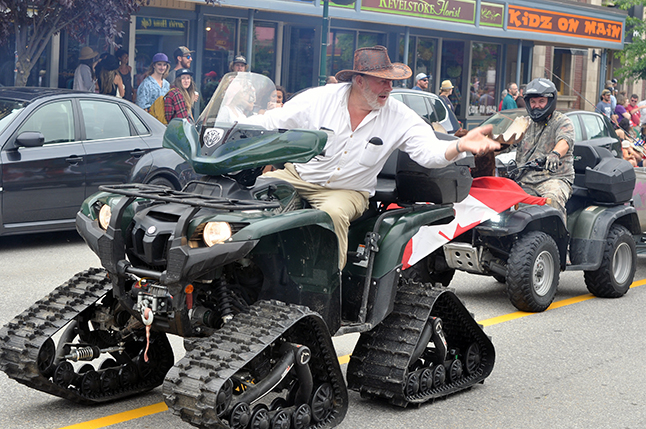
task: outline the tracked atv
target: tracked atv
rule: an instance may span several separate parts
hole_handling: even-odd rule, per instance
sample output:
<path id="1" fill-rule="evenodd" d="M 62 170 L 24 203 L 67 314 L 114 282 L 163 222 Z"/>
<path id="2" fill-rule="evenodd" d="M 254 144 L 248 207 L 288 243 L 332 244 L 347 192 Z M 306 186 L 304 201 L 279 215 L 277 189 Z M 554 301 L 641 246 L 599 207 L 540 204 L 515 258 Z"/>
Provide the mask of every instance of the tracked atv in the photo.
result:
<path id="1" fill-rule="evenodd" d="M 629 163 L 615 156 L 606 148 L 585 143 L 576 143 L 574 147 L 574 160 L 575 178 L 572 196 L 567 204 L 567 226 L 557 210 L 549 206 L 523 205 L 508 210 L 470 229 L 428 256 L 413 267 L 419 277 L 435 277 L 448 286 L 456 270 L 491 276 L 506 284 L 507 295 L 514 306 L 523 311 L 539 312 L 547 309 L 554 299 L 561 271 L 584 271 L 585 284 L 590 292 L 598 297 L 615 298 L 625 295 L 632 283 L 636 267 L 636 250 L 635 241 L 641 234 L 637 212 L 630 202 L 635 184 L 635 171 Z M 542 169 L 534 160 L 526 165 L 512 168 L 522 175 L 525 168 Z"/>
<path id="2" fill-rule="evenodd" d="M 399 406 L 424 402 L 456 392 L 483 381 L 494 369 L 494 346 L 456 296 L 448 290 L 404 279 L 400 263 L 404 245 L 421 226 L 449 221 L 454 216 L 450 203 L 465 197 L 470 184 L 468 167 L 455 165 L 439 170 L 414 169 L 398 174 L 385 172 L 371 209 L 351 226 L 349 240 L 352 251 L 347 268 L 339 272 L 336 237 L 328 214 L 304 207 L 293 188 L 285 182 L 258 176 L 263 165 L 289 161 L 306 161 L 324 150 L 327 133 L 307 130 L 268 130 L 220 120 L 218 113 L 243 101 L 257 110 L 266 105 L 274 88 L 269 78 L 248 73 L 226 75 L 199 122 L 199 128 L 177 118 L 169 124 L 164 144 L 180 152 L 204 178 L 181 191 L 141 184 L 108 186 L 86 200 L 77 217 L 77 229 L 105 267 L 82 272 L 14 319 L 0 331 L 1 367 L 10 377 L 28 386 L 81 403 L 97 403 L 131 395 L 163 384 L 164 399 L 173 412 L 195 426 L 223 428 L 327 428 L 339 425 L 348 409 L 348 393 L 330 335 L 362 332 L 348 367 L 348 385 L 366 395 L 382 397 Z M 436 204 L 411 204 L 402 182 L 411 181 L 428 185 L 420 200 Z M 166 334 L 184 336 L 186 355 L 175 364 Z M 402 154 L 399 165 L 411 163 Z M 395 201 L 400 208 L 387 209 Z"/>

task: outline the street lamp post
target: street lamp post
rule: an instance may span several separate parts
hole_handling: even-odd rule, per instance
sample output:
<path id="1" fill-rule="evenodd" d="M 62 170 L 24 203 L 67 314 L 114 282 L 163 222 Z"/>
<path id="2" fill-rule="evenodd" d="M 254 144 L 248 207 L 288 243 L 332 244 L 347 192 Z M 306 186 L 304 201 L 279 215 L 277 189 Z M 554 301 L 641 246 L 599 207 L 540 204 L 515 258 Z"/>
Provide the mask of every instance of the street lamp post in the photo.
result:
<path id="1" fill-rule="evenodd" d="M 327 76 L 327 52 L 329 33 L 330 26 L 329 9 L 329 0 L 323 0 L 323 18 L 322 23 L 321 46 L 319 81 L 319 86 L 324 86 Z M 334 0 L 335 4 L 347 6 L 353 4 L 357 0 Z"/>
<path id="2" fill-rule="evenodd" d="M 319 82 L 319 86 L 325 85 L 327 74 L 327 51 L 329 35 L 329 0 L 323 0 L 323 17 L 322 21 L 321 48 L 320 63 Z"/>

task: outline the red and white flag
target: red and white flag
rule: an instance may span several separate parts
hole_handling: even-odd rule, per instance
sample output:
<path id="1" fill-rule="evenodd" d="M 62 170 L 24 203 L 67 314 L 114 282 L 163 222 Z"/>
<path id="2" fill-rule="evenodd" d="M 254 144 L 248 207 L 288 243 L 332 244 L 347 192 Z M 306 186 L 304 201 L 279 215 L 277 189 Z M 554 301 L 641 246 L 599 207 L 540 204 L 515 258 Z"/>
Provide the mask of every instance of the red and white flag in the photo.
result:
<path id="1" fill-rule="evenodd" d="M 402 260 L 403 269 L 407 269 L 449 241 L 485 221 L 519 203 L 542 205 L 546 204 L 546 198 L 529 196 L 520 186 L 510 179 L 499 177 L 481 177 L 474 179 L 468 196 L 462 201 L 454 204 L 455 216 L 454 221 L 443 225 L 423 226 L 409 241 L 405 248 Z"/>

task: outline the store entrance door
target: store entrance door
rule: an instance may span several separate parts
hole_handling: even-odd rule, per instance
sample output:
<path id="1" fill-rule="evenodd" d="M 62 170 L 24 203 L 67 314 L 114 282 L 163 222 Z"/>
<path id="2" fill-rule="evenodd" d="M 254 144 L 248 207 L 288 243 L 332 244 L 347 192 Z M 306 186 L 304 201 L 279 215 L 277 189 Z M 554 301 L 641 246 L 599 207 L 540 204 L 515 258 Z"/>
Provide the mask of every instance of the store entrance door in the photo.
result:
<path id="1" fill-rule="evenodd" d="M 442 58 L 441 62 L 440 75 L 437 80 L 438 87 L 445 80 L 450 80 L 454 87 L 453 91 L 449 98 L 455 109 L 455 113 L 458 118 L 465 116 L 464 105 L 462 98 L 462 87 L 463 79 L 466 79 L 467 70 L 464 66 L 465 62 L 465 41 L 443 40 L 442 45 Z"/>

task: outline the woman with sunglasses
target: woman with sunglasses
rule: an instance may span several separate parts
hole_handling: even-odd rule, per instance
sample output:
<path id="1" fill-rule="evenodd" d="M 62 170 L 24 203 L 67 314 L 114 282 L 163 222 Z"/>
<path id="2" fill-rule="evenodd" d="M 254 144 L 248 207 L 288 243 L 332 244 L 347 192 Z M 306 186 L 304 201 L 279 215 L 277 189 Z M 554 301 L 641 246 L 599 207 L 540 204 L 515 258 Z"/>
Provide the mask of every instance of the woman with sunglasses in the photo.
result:
<path id="1" fill-rule="evenodd" d="M 163 53 L 156 53 L 153 57 L 145 78 L 139 86 L 137 92 L 137 104 L 144 109 L 149 109 L 156 99 L 167 94 L 170 89 L 170 83 L 164 78 L 168 75 L 170 66 L 167 55 Z"/>

